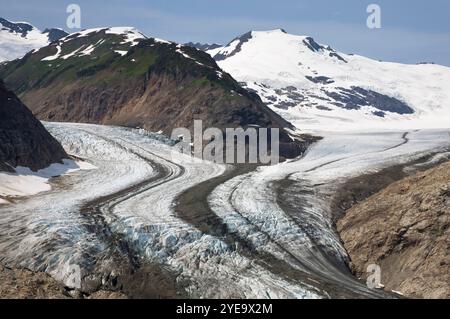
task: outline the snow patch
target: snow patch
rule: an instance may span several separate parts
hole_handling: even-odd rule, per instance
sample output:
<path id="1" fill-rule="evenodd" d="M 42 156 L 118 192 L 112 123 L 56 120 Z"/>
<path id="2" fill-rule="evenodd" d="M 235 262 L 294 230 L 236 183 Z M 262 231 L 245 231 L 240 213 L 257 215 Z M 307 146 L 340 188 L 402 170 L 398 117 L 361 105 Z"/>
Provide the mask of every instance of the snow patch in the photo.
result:
<path id="1" fill-rule="evenodd" d="M 91 55 L 95 49 L 105 41 L 103 38 L 93 45 L 90 45 L 85 49 L 81 52 L 80 51 L 79 55 Z"/>
<path id="2" fill-rule="evenodd" d="M 162 39 L 158 38 L 153 38 L 155 42 L 165 44 L 172 44 L 172 42 Z"/>
<path id="3" fill-rule="evenodd" d="M 106 30 L 105 33 L 107 34 L 126 35 L 125 40 L 120 44 L 125 44 L 130 43 L 132 47 L 133 46 L 138 44 L 140 40 L 148 38 L 141 32 L 135 28 L 133 27 L 113 27 Z"/>
<path id="4" fill-rule="evenodd" d="M 64 59 L 67 59 L 78 54 L 84 47 L 85 46 L 83 46 L 79 48 L 70 53 L 65 55 L 60 58 Z"/>
<path id="5" fill-rule="evenodd" d="M 120 50 L 116 50 L 113 52 L 120 54 L 121 56 L 125 56 L 128 52 L 129 51 Z"/>
<path id="6" fill-rule="evenodd" d="M 15 169 L 15 173 L 0 172 L 0 196 L 15 197 L 29 196 L 51 190 L 49 180 L 53 177 L 70 174 L 80 170 L 90 170 L 96 167 L 86 162 L 64 159 L 63 164 L 57 163 L 52 164 L 48 167 L 35 172 L 34 172 L 29 168 L 20 166 Z"/>

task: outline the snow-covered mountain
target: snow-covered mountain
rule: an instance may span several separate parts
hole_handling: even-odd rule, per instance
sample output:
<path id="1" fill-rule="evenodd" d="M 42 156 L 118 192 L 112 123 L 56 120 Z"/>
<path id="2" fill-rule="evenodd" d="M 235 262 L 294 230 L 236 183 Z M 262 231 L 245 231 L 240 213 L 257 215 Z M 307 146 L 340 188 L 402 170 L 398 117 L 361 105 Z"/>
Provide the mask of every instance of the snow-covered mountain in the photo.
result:
<path id="1" fill-rule="evenodd" d="M 282 28 L 277 30 L 247 33 L 233 40 L 226 46 L 206 51 L 218 62 L 219 66 L 248 88 L 257 92 L 270 107 L 301 128 L 327 130 L 411 128 L 450 128 L 450 68 L 432 64 L 409 65 L 378 61 L 357 55 L 341 53 L 328 46 L 320 44 L 310 37 L 287 34 Z"/>
<path id="2" fill-rule="evenodd" d="M 64 30 L 58 29 L 45 29 L 43 32 L 30 24 L 25 22 L 12 22 L 2 18 L 0 18 L 0 62 L 20 58 L 30 51 L 47 45 L 50 43 L 68 35 Z"/>

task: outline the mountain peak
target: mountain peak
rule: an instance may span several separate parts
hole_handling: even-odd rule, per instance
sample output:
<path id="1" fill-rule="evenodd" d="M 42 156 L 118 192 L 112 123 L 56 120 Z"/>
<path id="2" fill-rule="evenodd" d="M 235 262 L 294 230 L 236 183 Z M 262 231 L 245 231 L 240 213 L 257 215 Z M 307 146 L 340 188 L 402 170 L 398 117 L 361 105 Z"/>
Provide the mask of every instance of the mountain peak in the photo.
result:
<path id="1" fill-rule="evenodd" d="M 131 48 L 135 46 L 143 40 L 148 39 L 145 35 L 135 28 L 131 27 L 103 27 L 99 28 L 84 29 L 61 38 L 57 41 L 52 42 L 51 45 L 45 47 L 40 50 L 41 61 L 52 61 L 59 60 L 63 61 L 69 59 L 81 58 L 87 56 L 97 58 L 103 54 L 109 54 L 125 56 Z M 153 39 L 157 42 L 170 43 L 162 40 Z"/>
<path id="2" fill-rule="evenodd" d="M 0 17 L 0 23 L 2 32 L 3 31 L 7 31 L 11 33 L 16 33 L 21 35 L 21 37 L 26 37 L 27 33 L 29 32 L 36 28 L 30 24 L 25 22 L 13 22 Z"/>
<path id="3" fill-rule="evenodd" d="M 341 55 L 329 46 L 327 46 L 317 43 L 311 36 L 289 34 L 284 29 L 278 28 L 278 29 L 258 31 L 250 31 L 234 39 L 224 47 L 204 50 L 209 54 L 217 61 L 222 61 L 232 57 L 241 52 L 244 45 L 247 47 L 252 47 L 254 52 L 251 54 L 275 54 L 273 55 L 280 54 L 286 55 L 289 50 L 295 57 L 297 50 L 307 51 L 316 54 L 320 54 L 345 63 L 346 61 Z"/>
<path id="4" fill-rule="evenodd" d="M 274 109 L 288 115 L 294 123 L 312 128 L 331 125 L 337 131 L 351 126 L 357 129 L 392 121 L 416 121 L 425 127 L 443 127 L 442 121 L 435 111 L 436 106 L 444 105 L 448 90 L 444 85 L 450 82 L 441 80 L 450 76 L 447 69 L 434 66 L 414 66 L 381 62 L 360 56 L 342 53 L 315 40 L 310 36 L 289 34 L 277 30 L 253 31 L 235 39 L 226 46 L 215 51 L 207 51 L 214 57 L 221 68 L 249 89 L 258 94 L 262 100 Z M 420 96 L 413 93 L 423 91 L 422 82 L 434 83 L 426 95 Z"/>
<path id="5" fill-rule="evenodd" d="M 245 43 L 250 42 L 254 45 L 261 46 L 261 50 L 265 50 L 269 49 L 272 51 L 277 51 L 285 49 L 289 47 L 292 48 L 292 43 L 294 43 L 295 49 L 297 51 L 299 44 L 315 53 L 324 53 L 328 55 L 330 53 L 340 60 L 345 61 L 336 54 L 329 46 L 324 46 L 316 42 L 312 37 L 289 34 L 283 28 L 277 28 L 277 29 L 258 31 L 250 31 L 234 39 L 224 47 L 209 49 L 205 50 L 217 61 L 221 61 L 234 56 L 242 50 L 242 47 Z"/>
<path id="6" fill-rule="evenodd" d="M 107 34 L 114 34 L 118 35 L 131 34 L 135 34 L 140 36 L 144 38 L 147 38 L 144 34 L 134 27 L 125 26 L 123 27 L 102 27 L 83 29 L 77 32 L 71 34 L 70 36 L 79 37 L 81 37 L 89 35 L 96 33 L 103 32 L 103 31 Z"/>
<path id="7" fill-rule="evenodd" d="M 253 32 L 258 32 L 273 33 L 278 33 L 289 34 L 282 28 L 278 28 L 274 29 L 265 31 L 255 31 Z"/>

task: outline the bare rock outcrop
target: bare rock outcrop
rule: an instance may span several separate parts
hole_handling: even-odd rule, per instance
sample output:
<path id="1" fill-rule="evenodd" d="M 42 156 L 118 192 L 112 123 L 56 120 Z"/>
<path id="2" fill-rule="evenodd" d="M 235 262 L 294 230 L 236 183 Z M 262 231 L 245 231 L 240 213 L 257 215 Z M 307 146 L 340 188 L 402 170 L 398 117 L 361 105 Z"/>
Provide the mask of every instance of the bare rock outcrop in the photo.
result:
<path id="1" fill-rule="evenodd" d="M 47 274 L 42 272 L 34 272 L 26 269 L 10 268 L 0 265 L 0 299 L 127 299 L 127 296 L 123 293 L 110 291 L 100 290 L 89 295 L 86 295 L 76 290 L 71 290 L 55 280 Z"/>
<path id="2" fill-rule="evenodd" d="M 66 299 L 70 297 L 64 293 L 64 287 L 55 281 L 45 273 L 35 273 L 28 270 L 20 269 L 12 269 L 4 267 L 0 265 L 0 299 Z"/>
<path id="3" fill-rule="evenodd" d="M 22 102 L 18 99 L 14 93 L 6 89 L 0 80 L 0 171 L 12 171 L 12 167 L 23 166 L 36 170 L 44 168 L 53 163 L 60 162 L 64 158 L 68 157 L 61 145 L 47 132 L 43 125 L 39 122 Z"/>

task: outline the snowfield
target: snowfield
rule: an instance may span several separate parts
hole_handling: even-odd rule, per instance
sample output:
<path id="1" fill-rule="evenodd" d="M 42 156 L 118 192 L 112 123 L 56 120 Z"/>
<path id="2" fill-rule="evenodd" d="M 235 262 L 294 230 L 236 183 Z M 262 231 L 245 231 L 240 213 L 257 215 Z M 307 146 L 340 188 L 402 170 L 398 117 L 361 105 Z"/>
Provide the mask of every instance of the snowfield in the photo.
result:
<path id="1" fill-rule="evenodd" d="M 339 52 L 328 46 L 317 43 L 310 37 L 287 34 L 281 29 L 269 31 L 254 31 L 234 40 L 225 47 L 208 51 L 217 61 L 220 67 L 246 86 L 259 94 L 265 103 L 299 128 L 306 130 L 346 131 L 351 130 L 389 130 L 394 127 L 400 129 L 448 128 L 450 124 L 450 67 L 428 64 L 409 65 L 374 60 L 361 56 Z"/>
<path id="2" fill-rule="evenodd" d="M 432 153 L 448 156 L 450 131 L 424 131 L 323 134 L 325 138 L 314 145 L 303 158 L 233 176 L 233 167 L 209 162 L 188 160 L 178 153 L 174 143 L 161 135 L 135 129 L 83 124 L 45 123 L 46 127 L 63 145 L 68 153 L 84 159 L 97 169 L 81 170 L 51 180 L 52 190 L 5 205 L 0 205 L 0 262 L 46 272 L 69 285 L 67 273 L 75 265 L 81 268 L 82 289 L 88 289 L 94 280 L 104 284 L 113 276 L 121 275 L 127 267 L 138 267 L 131 260 L 159 265 L 170 272 L 190 297 L 285 298 L 375 297 L 387 296 L 382 292 L 370 290 L 353 278 L 345 266 L 347 256 L 333 228 L 331 220 L 330 201 L 339 183 L 349 177 L 397 163 L 405 162 Z M 202 210 L 185 212 L 181 199 L 187 191 L 195 192 L 202 190 L 209 213 Z M 231 176 L 216 185 L 208 182 L 222 176 Z"/>

